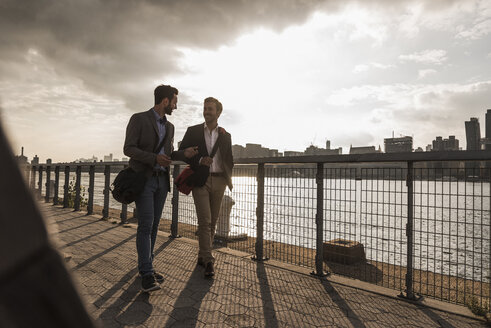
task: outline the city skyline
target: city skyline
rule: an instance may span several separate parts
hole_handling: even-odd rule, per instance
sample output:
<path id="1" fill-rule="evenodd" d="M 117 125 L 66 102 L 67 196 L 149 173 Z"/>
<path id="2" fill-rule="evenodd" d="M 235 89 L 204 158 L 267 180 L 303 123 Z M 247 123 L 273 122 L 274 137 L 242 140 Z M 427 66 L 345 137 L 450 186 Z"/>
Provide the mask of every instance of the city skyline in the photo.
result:
<path id="1" fill-rule="evenodd" d="M 481 138 L 481 130 L 479 119 L 475 117 L 471 117 L 465 124 L 466 142 L 470 138 L 472 143 L 471 147 L 467 142 L 467 149 L 458 146 L 460 141 L 454 135 L 450 135 L 446 138 L 442 136 L 436 136 L 430 143 L 425 146 L 425 151 L 422 146 L 416 147 L 413 143 L 413 138 L 410 136 L 405 136 L 384 138 L 384 150 L 382 151 L 381 146 L 370 145 L 356 146 L 350 145 L 349 152 L 343 153 L 343 147 L 331 148 L 331 141 L 326 138 L 325 148 L 319 147 L 312 144 L 302 151 L 287 150 L 280 152 L 276 149 L 271 149 L 259 144 L 251 143 L 247 143 L 243 146 L 238 144 L 232 144 L 233 155 L 239 158 L 246 157 L 274 157 L 312 155 L 331 155 L 352 154 L 394 152 L 443 151 L 475 150 L 479 149 L 484 150 L 489 150 L 491 130 L 491 109 L 488 109 L 485 115 L 483 138 Z M 99 162 L 111 162 L 128 161 L 128 158 L 123 156 L 121 159 L 113 158 L 113 153 L 103 154 Z M 92 158 L 79 158 L 69 162 L 87 163 L 99 161 L 98 156 L 92 155 Z M 20 155 L 15 155 L 23 162 L 28 161 L 28 157 L 24 156 L 24 148 L 22 145 Z M 36 164 L 40 163 L 39 158 L 36 153 L 33 159 Z M 469 130 L 469 123 L 475 126 Z M 390 143 L 390 150 L 386 149 Z M 51 162 L 51 157 L 46 160 Z"/>
<path id="2" fill-rule="evenodd" d="M 153 90 L 157 84 L 168 83 L 180 89 L 178 108 L 170 118 L 176 127 L 174 147 L 180 141 L 187 127 L 202 122 L 202 100 L 212 95 L 224 103 L 224 112 L 218 123 L 232 133 L 232 144 L 256 143 L 280 151 L 302 151 L 310 146 L 324 147 L 327 139 L 346 154 L 351 147 L 383 146 L 385 137 L 413 136 L 414 148 L 430 145 L 435 137 L 455 135 L 464 150 L 466 145 L 464 122 L 475 116 L 484 123 L 486 110 L 491 108 L 491 3 L 482 0 L 442 1 L 289 1 L 209 2 L 184 0 L 177 3 L 131 2 L 90 2 L 86 3 L 37 1 L 26 3 L 3 1 L 0 22 L 3 32 L 0 47 L 0 119 L 7 132 L 15 153 L 24 145 L 26 154 L 61 162 L 113 153 L 115 158 L 125 157 L 122 151 L 126 124 L 133 113 L 150 109 L 153 104 Z"/>

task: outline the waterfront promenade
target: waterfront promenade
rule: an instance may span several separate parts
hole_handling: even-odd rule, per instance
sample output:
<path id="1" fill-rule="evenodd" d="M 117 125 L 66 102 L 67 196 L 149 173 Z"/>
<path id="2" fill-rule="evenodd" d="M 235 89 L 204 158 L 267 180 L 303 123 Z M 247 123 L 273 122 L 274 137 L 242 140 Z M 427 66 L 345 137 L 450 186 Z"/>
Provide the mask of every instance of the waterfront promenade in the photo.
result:
<path id="1" fill-rule="evenodd" d="M 140 280 L 136 271 L 135 227 L 131 225 L 124 226 L 92 216 L 44 203 L 39 203 L 55 245 L 66 258 L 68 267 L 90 314 L 103 327 L 123 327 L 127 326 L 148 327 L 474 327 L 486 327 L 485 321 L 407 302 L 402 300 L 336 283 L 336 277 L 321 279 L 306 274 L 306 270 L 291 270 L 292 267 L 274 262 L 257 263 L 251 260 L 249 255 L 228 250 L 217 250 L 217 276 L 212 280 L 203 279 L 203 268 L 196 266 L 197 252 L 197 242 L 185 238 L 169 239 L 167 233 L 160 232 L 156 247 L 156 267 L 166 276 L 161 290 L 148 294 L 140 292 Z M 455 307 L 464 313 L 466 309 L 462 307 Z"/>

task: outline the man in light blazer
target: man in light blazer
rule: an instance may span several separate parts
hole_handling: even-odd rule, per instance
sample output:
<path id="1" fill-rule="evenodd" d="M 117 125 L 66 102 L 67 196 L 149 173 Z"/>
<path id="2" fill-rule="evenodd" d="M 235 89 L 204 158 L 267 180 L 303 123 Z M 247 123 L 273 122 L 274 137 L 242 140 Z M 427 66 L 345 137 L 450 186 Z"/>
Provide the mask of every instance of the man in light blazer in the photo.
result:
<path id="1" fill-rule="evenodd" d="M 170 190 L 169 166 L 172 160 L 179 160 L 183 161 L 194 156 L 197 152 L 196 147 L 191 147 L 178 151 L 173 151 L 174 125 L 167 120 L 166 115 L 170 115 L 177 107 L 177 100 L 178 90 L 168 85 L 158 85 L 154 91 L 155 106 L 149 110 L 132 115 L 127 126 L 124 147 L 124 154 L 130 158 L 129 166 L 137 172 L 143 171 L 148 178 L 142 193 L 135 201 L 137 212 L 138 225 L 136 241 L 138 260 L 138 269 L 142 279 L 142 290 L 146 292 L 159 289 L 164 277 L 153 268 L 154 252 L 154 247 L 159 224 L 167 194 Z M 163 140 L 163 146 L 157 154 L 158 146 Z"/>
<path id="2" fill-rule="evenodd" d="M 212 245 L 214 238 L 218 216 L 225 189 L 228 186 L 231 191 L 233 187 L 232 180 L 233 158 L 231 144 L 231 135 L 222 128 L 218 126 L 218 120 L 223 108 L 221 103 L 213 97 L 209 97 L 204 100 L 204 105 L 203 114 L 205 122 L 188 128 L 179 147 L 180 150 L 197 145 L 198 149 L 198 154 L 185 161 L 195 170 L 200 166 L 205 166 L 209 167 L 209 173 L 206 182 L 203 186 L 195 186 L 192 191 L 193 199 L 195 204 L 198 220 L 199 251 L 198 258 L 198 264 L 205 267 L 204 276 L 209 278 L 215 274 L 214 264 L 215 260 L 212 254 Z M 218 150 L 213 158 L 209 157 L 216 142 L 218 142 Z M 201 172 L 204 170 L 197 170 Z"/>

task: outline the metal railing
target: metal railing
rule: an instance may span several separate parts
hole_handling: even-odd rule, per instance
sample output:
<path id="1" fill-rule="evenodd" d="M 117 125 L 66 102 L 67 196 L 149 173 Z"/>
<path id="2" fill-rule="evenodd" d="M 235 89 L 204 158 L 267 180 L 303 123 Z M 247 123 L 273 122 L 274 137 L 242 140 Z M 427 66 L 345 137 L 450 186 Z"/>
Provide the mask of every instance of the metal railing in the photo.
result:
<path id="1" fill-rule="evenodd" d="M 331 272 L 401 291 L 401 297 L 416 300 L 422 295 L 454 303 L 478 305 L 489 311 L 491 288 L 491 237 L 490 213 L 491 185 L 491 152 L 435 152 L 429 153 L 375 154 L 237 159 L 233 174 L 234 190 L 226 192 L 217 229 L 216 244 L 248 252 L 259 262 L 270 258 L 312 268 L 315 275 L 322 276 Z M 88 214 L 93 214 L 97 205 L 103 218 L 109 218 L 111 209 L 119 208 L 121 223 L 127 222 L 128 206 L 117 203 L 110 197 L 110 184 L 125 163 L 114 163 L 33 165 L 26 168 L 31 188 L 47 202 L 59 203 L 60 190 L 63 195 L 63 206 L 68 207 L 71 201 L 75 210 L 81 210 L 83 203 Z M 181 235 L 196 239 L 197 220 L 192 197 L 180 194 L 174 187 L 171 201 L 166 202 L 161 226 L 175 237 Z M 183 163 L 173 163 L 171 182 L 184 167 Z M 64 185 L 60 184 L 60 170 L 64 170 Z M 54 181 L 50 177 L 54 167 Z M 83 195 L 86 184 L 88 195 Z M 76 176 L 70 179 L 72 171 Z"/>

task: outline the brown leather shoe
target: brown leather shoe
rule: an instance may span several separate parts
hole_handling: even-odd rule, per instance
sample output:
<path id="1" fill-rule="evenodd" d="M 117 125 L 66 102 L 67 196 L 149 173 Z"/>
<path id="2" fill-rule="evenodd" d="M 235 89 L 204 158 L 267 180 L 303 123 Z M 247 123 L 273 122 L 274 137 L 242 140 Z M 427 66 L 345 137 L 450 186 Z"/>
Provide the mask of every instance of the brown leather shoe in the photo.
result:
<path id="1" fill-rule="evenodd" d="M 214 267 L 213 262 L 208 262 L 205 267 L 204 276 L 207 277 L 211 277 L 215 275 Z"/>

